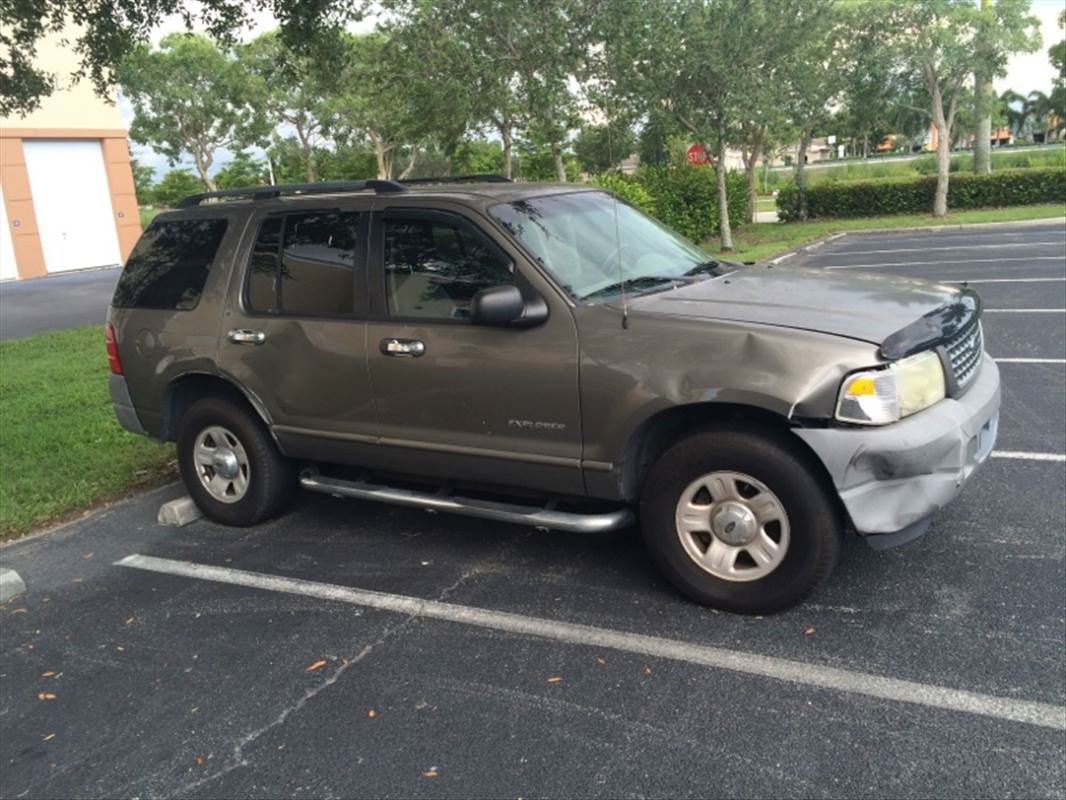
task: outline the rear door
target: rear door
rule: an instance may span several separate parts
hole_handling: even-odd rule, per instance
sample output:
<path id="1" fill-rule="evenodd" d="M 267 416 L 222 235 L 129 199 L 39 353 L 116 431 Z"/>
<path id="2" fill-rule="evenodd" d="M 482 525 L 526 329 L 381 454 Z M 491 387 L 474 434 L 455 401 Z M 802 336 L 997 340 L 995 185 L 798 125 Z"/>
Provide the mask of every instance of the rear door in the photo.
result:
<path id="1" fill-rule="evenodd" d="M 369 205 L 356 202 L 339 207 L 303 207 L 296 210 L 258 212 L 251 222 L 242 267 L 235 274 L 222 327 L 219 362 L 224 372 L 258 399 L 272 420 L 274 432 L 287 455 L 316 460 L 358 461 L 358 451 L 373 435 L 374 415 L 367 370 L 366 323 L 368 296 L 365 255 Z"/>
<path id="2" fill-rule="evenodd" d="M 576 329 L 568 307 L 507 242 L 500 241 L 485 221 L 465 209 L 418 208 L 379 198 L 380 211 L 375 210 L 370 250 L 372 314 L 368 327 L 367 353 L 374 390 L 384 462 L 401 471 L 570 493 L 583 493 Z M 469 321 L 470 300 L 479 289 L 514 283 L 529 297 L 539 297 L 550 306 L 548 320 L 529 329 L 477 326 Z"/>

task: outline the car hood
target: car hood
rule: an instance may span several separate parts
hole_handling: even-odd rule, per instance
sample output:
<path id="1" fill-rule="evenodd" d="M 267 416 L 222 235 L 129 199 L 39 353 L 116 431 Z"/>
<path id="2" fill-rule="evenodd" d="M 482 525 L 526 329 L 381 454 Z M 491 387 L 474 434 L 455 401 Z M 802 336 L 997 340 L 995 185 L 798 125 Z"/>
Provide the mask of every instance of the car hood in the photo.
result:
<path id="1" fill-rule="evenodd" d="M 952 317 L 970 318 L 977 308 L 972 294 L 953 287 L 922 280 L 837 270 L 742 266 L 733 272 L 634 299 L 629 304 L 633 311 L 765 324 L 821 332 L 879 344 L 905 329 L 912 330 L 922 321 L 936 320 L 936 333 L 948 326 L 940 324 Z"/>

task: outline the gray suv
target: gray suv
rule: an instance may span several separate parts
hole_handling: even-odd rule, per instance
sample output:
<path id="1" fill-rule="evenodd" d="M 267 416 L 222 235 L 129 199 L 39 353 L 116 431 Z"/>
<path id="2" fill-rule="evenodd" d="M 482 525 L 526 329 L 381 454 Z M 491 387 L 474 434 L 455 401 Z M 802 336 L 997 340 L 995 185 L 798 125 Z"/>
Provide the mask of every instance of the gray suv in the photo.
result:
<path id="1" fill-rule="evenodd" d="M 697 602 L 741 612 L 766 613 L 794 605 L 831 573 L 846 529 L 881 549 L 919 536 L 989 454 L 996 436 L 1000 391 L 997 367 L 983 352 L 980 298 L 971 290 L 901 278 L 722 263 L 605 191 L 571 185 L 522 184 L 486 178 L 475 181 L 338 183 L 254 188 L 194 195 L 150 223 L 120 276 L 107 327 L 111 396 L 121 425 L 159 441 L 176 441 L 181 475 L 190 494 L 207 517 L 228 525 L 248 526 L 280 513 L 295 488 L 549 528 L 594 533 L 639 524 L 651 556 L 676 588 Z"/>

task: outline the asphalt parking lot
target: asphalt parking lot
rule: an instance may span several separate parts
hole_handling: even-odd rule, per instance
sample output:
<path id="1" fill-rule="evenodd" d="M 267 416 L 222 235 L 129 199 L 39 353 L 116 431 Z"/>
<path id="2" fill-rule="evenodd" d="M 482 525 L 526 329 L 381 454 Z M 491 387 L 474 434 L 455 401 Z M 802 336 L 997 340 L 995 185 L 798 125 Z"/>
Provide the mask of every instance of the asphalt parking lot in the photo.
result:
<path id="1" fill-rule="evenodd" d="M 0 797 L 308 796 L 455 797 L 1059 797 L 1066 791 L 1066 228 L 1056 225 L 843 236 L 782 263 L 971 281 L 986 300 L 985 345 L 1003 373 L 1004 405 L 996 453 L 952 507 L 938 514 L 927 536 L 899 549 L 878 553 L 850 539 L 831 582 L 798 609 L 768 618 L 739 617 L 700 608 L 680 599 L 656 574 L 633 531 L 595 536 L 548 532 L 320 496 L 304 496 L 290 515 L 254 529 L 229 530 L 201 520 L 178 530 L 154 524 L 159 504 L 182 493 L 176 485 L 119 504 L 66 527 L 4 547 L 0 561 L 22 573 L 29 590 L 0 609 Z"/>
<path id="2" fill-rule="evenodd" d="M 33 279 L 0 283 L 0 340 L 20 338 L 44 331 L 58 330 L 93 324 L 103 324 L 120 271 L 118 267 L 53 274 Z"/>

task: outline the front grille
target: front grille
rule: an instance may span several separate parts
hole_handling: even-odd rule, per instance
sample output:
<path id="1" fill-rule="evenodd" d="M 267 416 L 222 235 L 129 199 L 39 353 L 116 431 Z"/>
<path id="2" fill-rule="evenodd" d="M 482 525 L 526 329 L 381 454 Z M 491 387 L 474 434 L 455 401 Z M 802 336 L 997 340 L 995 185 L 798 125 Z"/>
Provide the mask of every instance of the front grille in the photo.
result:
<path id="1" fill-rule="evenodd" d="M 983 355 L 983 337 L 980 323 L 958 334 L 946 343 L 946 349 L 949 361 L 957 384 L 960 389 L 966 387 L 976 375 Z"/>

